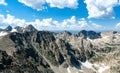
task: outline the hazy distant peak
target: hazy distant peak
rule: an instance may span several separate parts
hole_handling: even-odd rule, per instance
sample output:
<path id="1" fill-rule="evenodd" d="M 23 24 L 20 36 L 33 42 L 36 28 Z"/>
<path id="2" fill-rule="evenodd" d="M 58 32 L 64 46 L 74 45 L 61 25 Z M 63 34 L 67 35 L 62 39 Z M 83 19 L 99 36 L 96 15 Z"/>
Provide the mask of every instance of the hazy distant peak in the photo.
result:
<path id="1" fill-rule="evenodd" d="M 79 32 L 78 35 L 79 36 L 83 37 L 82 36 L 85 38 L 88 38 L 93 39 L 100 38 L 101 37 L 101 33 L 100 33 L 93 31 L 89 31 L 83 30 Z"/>

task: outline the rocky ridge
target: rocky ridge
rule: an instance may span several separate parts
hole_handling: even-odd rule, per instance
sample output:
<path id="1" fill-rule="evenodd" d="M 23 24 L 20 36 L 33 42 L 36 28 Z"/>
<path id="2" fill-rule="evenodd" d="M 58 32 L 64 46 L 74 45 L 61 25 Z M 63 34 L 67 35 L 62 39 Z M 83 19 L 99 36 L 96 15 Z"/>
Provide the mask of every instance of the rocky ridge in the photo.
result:
<path id="1" fill-rule="evenodd" d="M 73 34 L 67 31 L 66 31 L 62 33 L 56 33 L 48 31 L 40 31 L 36 30 L 33 26 L 30 25 L 25 28 L 20 27 L 16 27 L 16 29 L 17 31 L 13 32 L 3 31 L 8 33 L 0 38 L 0 72 L 6 73 L 10 72 L 9 73 L 35 73 L 69 73 L 119 73 L 120 71 L 120 59 L 119 55 L 120 51 L 120 42 L 119 37 L 120 39 L 120 33 L 118 32 L 103 32 L 99 33 L 94 31 L 89 31 L 83 30 L 81 31 L 77 34 Z M 20 32 L 18 32 L 19 29 Z"/>

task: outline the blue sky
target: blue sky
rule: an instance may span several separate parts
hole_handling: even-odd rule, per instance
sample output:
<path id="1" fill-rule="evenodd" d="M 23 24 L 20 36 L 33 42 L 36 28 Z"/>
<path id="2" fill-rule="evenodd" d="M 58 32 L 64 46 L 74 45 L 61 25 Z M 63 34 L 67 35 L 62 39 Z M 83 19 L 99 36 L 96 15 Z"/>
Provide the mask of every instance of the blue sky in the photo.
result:
<path id="1" fill-rule="evenodd" d="M 42 30 L 84 30 L 82 29 L 91 30 L 112 30 L 119 30 L 120 26 L 120 4 L 119 0 L 63 0 L 59 1 L 55 0 L 18 0 L 0 0 L 0 27 L 3 28 L 9 25 L 13 26 L 13 27 L 17 26 L 21 26 L 24 27 L 30 24 L 34 25 L 37 29 Z"/>

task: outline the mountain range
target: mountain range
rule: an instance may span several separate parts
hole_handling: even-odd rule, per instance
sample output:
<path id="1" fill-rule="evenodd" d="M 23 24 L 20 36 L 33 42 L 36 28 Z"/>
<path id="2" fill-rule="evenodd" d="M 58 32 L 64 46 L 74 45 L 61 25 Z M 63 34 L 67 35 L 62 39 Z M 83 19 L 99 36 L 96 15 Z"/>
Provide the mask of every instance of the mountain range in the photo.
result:
<path id="1" fill-rule="evenodd" d="M 82 30 L 78 33 L 77 34 L 73 34 L 70 32 L 66 31 L 59 33 L 52 32 L 48 31 L 39 31 L 31 25 L 29 25 L 24 28 L 19 26 L 13 28 L 10 26 L 6 27 L 8 28 L 2 29 L 0 31 L 0 72 L 3 73 L 120 73 L 120 32 L 113 31 L 109 32 L 99 32 Z"/>

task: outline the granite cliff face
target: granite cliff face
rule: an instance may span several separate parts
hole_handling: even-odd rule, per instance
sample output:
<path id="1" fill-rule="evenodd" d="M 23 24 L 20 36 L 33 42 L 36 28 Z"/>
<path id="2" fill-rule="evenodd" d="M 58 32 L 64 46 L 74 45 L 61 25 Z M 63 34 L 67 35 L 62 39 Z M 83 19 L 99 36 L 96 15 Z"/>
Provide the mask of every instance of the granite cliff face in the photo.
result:
<path id="1" fill-rule="evenodd" d="M 120 52 L 120 42 L 119 37 L 120 39 L 120 33 L 118 32 L 103 32 L 99 33 L 92 31 L 84 31 L 86 30 L 81 31 L 77 34 L 73 34 L 67 31 L 66 31 L 62 33 L 56 33 L 48 31 L 38 31 L 30 25 L 31 26 L 26 27 L 26 28 L 16 27 L 17 31 L 18 29 L 22 32 L 15 31 L 17 32 L 13 32 L 1 31 L 0 32 L 5 33 L 7 33 L 1 36 L 0 37 L 0 72 L 5 73 L 119 73 L 120 71 L 120 56 L 119 58 Z M 22 31 L 27 30 L 24 32 Z"/>

